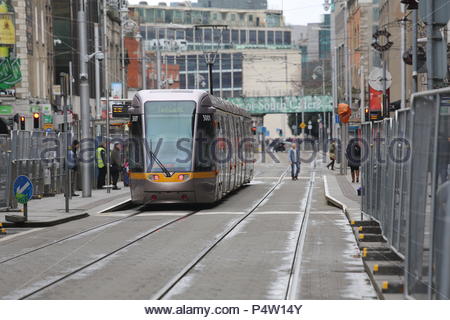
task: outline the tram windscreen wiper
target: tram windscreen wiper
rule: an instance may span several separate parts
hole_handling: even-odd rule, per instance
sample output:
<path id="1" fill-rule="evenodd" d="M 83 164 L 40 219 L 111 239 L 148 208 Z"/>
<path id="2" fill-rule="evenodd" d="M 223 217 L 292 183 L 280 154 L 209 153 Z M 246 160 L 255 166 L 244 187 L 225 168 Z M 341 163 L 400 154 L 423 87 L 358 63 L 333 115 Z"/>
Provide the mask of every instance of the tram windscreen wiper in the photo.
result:
<path id="1" fill-rule="evenodd" d="M 153 159 L 158 165 L 162 170 L 166 176 L 166 177 L 170 177 L 174 174 L 171 174 L 168 170 L 161 162 L 156 156 L 151 149 L 149 151 Z"/>

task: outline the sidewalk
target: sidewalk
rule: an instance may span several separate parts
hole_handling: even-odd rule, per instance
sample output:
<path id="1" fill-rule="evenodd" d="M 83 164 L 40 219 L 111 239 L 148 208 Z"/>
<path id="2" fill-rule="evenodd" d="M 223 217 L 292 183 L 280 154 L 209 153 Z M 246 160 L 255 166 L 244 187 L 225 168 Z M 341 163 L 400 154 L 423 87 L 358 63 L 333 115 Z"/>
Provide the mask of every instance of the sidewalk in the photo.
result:
<path id="1" fill-rule="evenodd" d="M 130 189 L 120 184 L 121 190 L 113 190 L 108 194 L 106 190 L 92 190 L 92 197 L 88 198 L 83 198 L 79 190 L 80 197 L 72 197 L 69 204 L 70 209 L 69 213 L 65 213 L 65 199 L 63 194 L 52 197 L 31 200 L 28 204 L 28 222 L 19 225 L 6 221 L 5 217 L 8 215 L 14 215 L 23 216 L 22 205 L 19 205 L 20 212 L 0 212 L 0 221 L 5 228 L 12 227 L 46 227 L 84 218 L 90 215 L 94 215 L 110 207 L 130 199 Z"/>
<path id="2" fill-rule="evenodd" d="M 372 283 L 380 298 L 385 299 L 403 299 L 403 280 L 402 276 L 403 272 L 403 263 L 401 258 L 394 252 L 393 252 L 383 236 L 380 226 L 367 215 L 361 213 L 361 198 L 357 194 L 357 188 L 361 185 L 356 183 L 352 183 L 350 175 L 344 176 L 340 175 L 338 169 L 334 171 L 327 170 L 324 174 L 325 197 L 327 201 L 342 209 L 353 228 L 353 232 L 359 247 L 366 271 L 370 278 Z"/>

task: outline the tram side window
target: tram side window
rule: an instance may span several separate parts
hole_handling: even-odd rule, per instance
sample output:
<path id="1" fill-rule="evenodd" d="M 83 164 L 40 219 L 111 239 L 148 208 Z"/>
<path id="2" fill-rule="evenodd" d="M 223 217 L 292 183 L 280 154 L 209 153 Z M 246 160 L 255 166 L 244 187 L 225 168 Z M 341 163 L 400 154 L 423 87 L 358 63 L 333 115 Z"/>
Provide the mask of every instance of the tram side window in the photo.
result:
<path id="1" fill-rule="evenodd" d="M 129 168 L 131 172 L 144 172 L 144 155 L 143 148 L 144 144 L 142 120 L 142 115 L 132 115 L 131 118 L 130 139 L 129 142 Z"/>
<path id="2" fill-rule="evenodd" d="M 212 150 L 215 139 L 215 134 L 216 128 L 214 127 L 218 125 L 218 123 L 211 114 L 198 114 L 197 133 L 195 143 L 195 150 L 196 154 L 195 161 L 195 171 L 211 171 L 215 170 L 214 161 L 212 154 Z"/>

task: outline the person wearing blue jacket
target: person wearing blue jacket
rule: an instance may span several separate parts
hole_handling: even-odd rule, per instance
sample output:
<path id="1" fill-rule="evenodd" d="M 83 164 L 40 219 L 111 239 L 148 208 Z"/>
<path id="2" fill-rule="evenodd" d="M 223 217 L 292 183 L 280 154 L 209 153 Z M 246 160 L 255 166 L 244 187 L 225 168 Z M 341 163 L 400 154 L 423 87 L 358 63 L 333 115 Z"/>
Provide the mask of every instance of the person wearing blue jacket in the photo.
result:
<path id="1" fill-rule="evenodd" d="M 288 155 L 291 166 L 291 172 L 292 180 L 298 180 L 298 175 L 300 171 L 300 159 L 298 150 L 296 148 L 296 143 L 292 143 L 291 148 Z"/>

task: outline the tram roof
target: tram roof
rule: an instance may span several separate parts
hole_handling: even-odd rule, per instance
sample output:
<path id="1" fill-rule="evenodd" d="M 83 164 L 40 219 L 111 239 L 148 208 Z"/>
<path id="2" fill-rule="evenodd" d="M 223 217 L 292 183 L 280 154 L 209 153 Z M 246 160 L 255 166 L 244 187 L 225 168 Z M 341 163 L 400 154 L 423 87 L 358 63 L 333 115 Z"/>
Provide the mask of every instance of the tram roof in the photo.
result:
<path id="1" fill-rule="evenodd" d="M 209 97 L 212 104 L 217 108 L 223 111 L 239 115 L 250 118 L 252 116 L 247 111 L 243 109 L 238 107 L 230 102 L 214 96 L 209 94 L 206 90 L 188 90 L 178 89 L 176 90 L 142 90 L 137 93 L 133 102 L 133 106 L 139 105 L 141 101 L 178 101 L 182 100 L 191 101 L 201 101 L 204 97 Z"/>

